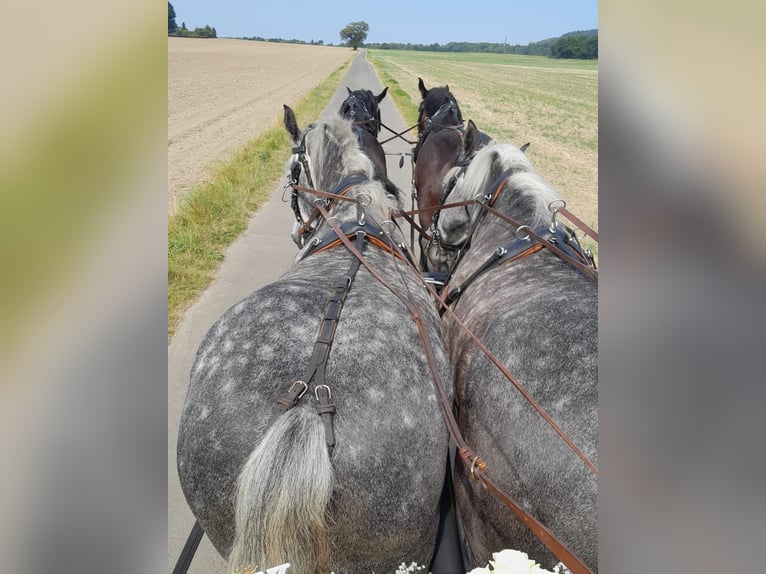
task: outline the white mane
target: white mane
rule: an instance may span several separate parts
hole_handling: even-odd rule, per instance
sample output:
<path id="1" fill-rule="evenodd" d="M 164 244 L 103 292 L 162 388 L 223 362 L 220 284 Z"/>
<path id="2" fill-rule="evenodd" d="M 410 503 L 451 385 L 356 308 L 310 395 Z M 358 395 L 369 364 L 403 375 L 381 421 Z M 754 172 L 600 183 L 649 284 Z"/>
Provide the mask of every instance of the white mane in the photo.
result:
<path id="1" fill-rule="evenodd" d="M 515 145 L 504 143 L 491 143 L 476 153 L 465 173 L 458 181 L 455 188 L 447 199 L 448 203 L 472 199 L 478 195 L 492 193 L 495 189 L 488 189 L 502 173 L 512 172 L 495 206 L 502 210 L 502 206 L 507 205 L 512 196 L 519 194 L 525 199 L 525 209 L 531 209 L 531 213 L 524 213 L 524 223 L 534 228 L 544 225 L 550 220 L 549 204 L 560 197 L 542 176 L 535 172 L 527 156 Z M 458 171 L 456 167 L 448 173 L 445 182 Z M 506 214 L 514 218 L 512 213 Z"/>

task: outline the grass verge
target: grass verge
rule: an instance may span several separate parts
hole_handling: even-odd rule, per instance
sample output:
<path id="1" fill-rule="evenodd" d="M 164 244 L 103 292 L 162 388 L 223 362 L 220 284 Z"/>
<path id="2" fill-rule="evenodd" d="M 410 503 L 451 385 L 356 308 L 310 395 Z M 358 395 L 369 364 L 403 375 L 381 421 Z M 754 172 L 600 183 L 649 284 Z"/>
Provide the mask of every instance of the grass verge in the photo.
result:
<path id="1" fill-rule="evenodd" d="M 209 175 L 210 180 L 197 186 L 181 202 L 177 212 L 168 220 L 168 344 L 176 331 L 184 312 L 195 298 L 210 284 L 228 246 L 244 231 L 253 212 L 267 200 L 271 191 L 283 174 L 284 164 L 290 152 L 290 140 L 280 123 L 276 125 L 247 144 L 226 161 L 218 164 Z M 317 118 L 328 104 L 349 66 L 350 60 L 335 71 L 321 84 L 309 93 L 294 109 L 299 125 L 305 125 Z"/>

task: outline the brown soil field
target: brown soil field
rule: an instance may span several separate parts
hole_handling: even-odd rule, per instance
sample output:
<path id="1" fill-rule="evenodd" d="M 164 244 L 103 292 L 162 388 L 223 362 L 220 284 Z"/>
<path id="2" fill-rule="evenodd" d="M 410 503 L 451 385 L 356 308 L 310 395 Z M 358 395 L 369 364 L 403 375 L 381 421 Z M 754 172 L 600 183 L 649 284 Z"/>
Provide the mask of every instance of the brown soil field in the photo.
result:
<path id="1" fill-rule="evenodd" d="M 207 168 L 271 127 L 281 118 L 282 104 L 295 105 L 317 85 L 356 53 L 344 47 L 315 46 L 230 39 L 201 39 L 168 37 L 168 214 L 174 213 L 180 198 L 197 183 L 204 180 Z"/>

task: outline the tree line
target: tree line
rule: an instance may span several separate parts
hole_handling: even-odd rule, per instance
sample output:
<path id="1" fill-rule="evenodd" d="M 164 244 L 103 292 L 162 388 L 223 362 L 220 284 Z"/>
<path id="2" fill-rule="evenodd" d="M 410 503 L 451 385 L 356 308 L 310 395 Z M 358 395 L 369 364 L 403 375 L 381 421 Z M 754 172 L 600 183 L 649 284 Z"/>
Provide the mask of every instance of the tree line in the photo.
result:
<path id="1" fill-rule="evenodd" d="M 479 43 L 465 42 L 452 42 L 445 44 L 434 43 L 430 44 L 394 43 L 374 43 L 364 44 L 367 48 L 387 50 L 406 50 L 440 52 L 504 53 L 526 55 L 538 55 L 558 58 L 598 59 L 598 30 L 571 32 L 558 37 L 530 43 L 526 45 L 483 42 Z"/>
<path id="2" fill-rule="evenodd" d="M 183 22 L 179 28 L 175 22 L 176 16 L 175 10 L 170 2 L 168 2 L 168 36 L 192 37 L 215 38 L 217 37 L 217 33 L 214 27 L 207 25 L 203 27 L 197 27 L 191 31 L 187 29 L 185 22 Z"/>

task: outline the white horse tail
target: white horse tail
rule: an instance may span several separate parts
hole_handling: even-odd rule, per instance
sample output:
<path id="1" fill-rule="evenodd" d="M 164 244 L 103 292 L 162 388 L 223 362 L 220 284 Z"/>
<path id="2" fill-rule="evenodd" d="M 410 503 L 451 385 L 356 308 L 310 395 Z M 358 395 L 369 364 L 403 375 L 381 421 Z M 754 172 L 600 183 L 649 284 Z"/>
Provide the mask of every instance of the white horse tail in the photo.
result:
<path id="1" fill-rule="evenodd" d="M 293 408 L 277 418 L 248 459 L 239 475 L 235 509 L 235 539 L 229 557 L 227 573 L 241 572 L 249 565 L 254 572 L 289 562 L 291 574 L 313 574 L 321 571 L 326 572 L 330 548 L 327 515 L 333 487 L 333 473 L 321 420 L 314 409 L 306 405 Z"/>

